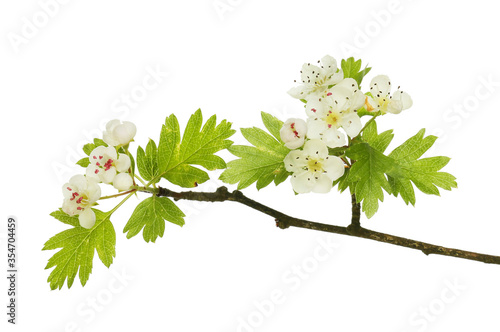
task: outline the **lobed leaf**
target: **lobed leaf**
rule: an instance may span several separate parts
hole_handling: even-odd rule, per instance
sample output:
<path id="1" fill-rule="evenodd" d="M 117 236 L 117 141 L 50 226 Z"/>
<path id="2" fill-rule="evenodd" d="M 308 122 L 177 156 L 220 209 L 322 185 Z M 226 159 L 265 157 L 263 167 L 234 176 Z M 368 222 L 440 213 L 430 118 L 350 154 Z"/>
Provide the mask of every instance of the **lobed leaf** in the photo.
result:
<path id="1" fill-rule="evenodd" d="M 146 242 L 155 242 L 158 236 L 161 237 L 164 235 L 165 225 L 165 220 L 171 222 L 180 226 L 184 226 L 184 214 L 168 197 L 159 197 L 154 195 L 139 203 L 126 225 L 123 232 L 127 233 L 125 237 L 130 238 L 138 234 L 143 229 L 143 237 Z"/>
<path id="2" fill-rule="evenodd" d="M 224 120 L 216 126 L 216 116 L 211 116 L 202 127 L 203 122 L 201 110 L 197 110 L 190 118 L 187 124 L 181 141 L 179 124 L 177 118 L 173 114 L 166 119 L 165 123 L 162 127 L 158 148 L 157 163 L 158 172 L 152 178 L 151 182 L 158 182 L 162 176 L 172 183 L 186 188 L 193 187 L 208 180 L 209 178 L 206 172 L 191 165 L 196 165 L 201 166 L 208 170 L 222 169 L 226 167 L 225 161 L 220 157 L 215 155 L 216 152 L 228 148 L 233 142 L 227 139 L 235 133 L 231 128 L 231 123 Z"/>
<path id="3" fill-rule="evenodd" d="M 74 227 L 58 233 L 46 242 L 42 250 L 52 250 L 62 248 L 50 258 L 45 268 L 48 269 L 55 267 L 48 277 L 48 281 L 52 290 L 63 287 L 66 280 L 68 288 L 70 289 L 78 272 L 81 284 L 84 286 L 88 280 L 92 270 L 94 253 L 96 250 L 100 259 L 107 268 L 111 265 L 116 254 L 115 250 L 116 240 L 116 236 L 114 228 L 109 218 L 109 213 L 105 213 L 99 210 L 93 209 L 96 215 L 96 223 L 93 228 L 89 229 L 84 228 L 79 225 L 77 217 L 64 216 L 62 211 L 56 211 L 50 214 L 55 218 Z"/>
<path id="4" fill-rule="evenodd" d="M 269 134 L 263 130 L 255 127 L 251 128 L 241 128 L 242 135 L 254 146 L 234 145 L 227 149 L 234 155 L 240 158 L 229 162 L 225 171 L 221 174 L 220 179 L 226 183 L 233 184 L 238 183 L 238 189 L 242 189 L 247 187 L 256 182 L 256 186 L 259 190 L 265 187 L 274 181 L 275 185 L 282 183 L 290 174 L 285 168 L 283 161 L 290 150 L 286 148 L 280 138 L 279 131 L 283 125 L 281 121 L 268 113 L 262 112 L 262 119 L 266 127 L 272 135 Z"/>
<path id="5" fill-rule="evenodd" d="M 371 69 L 371 67 L 369 67 L 365 66 L 365 68 L 361 70 L 361 59 L 356 60 L 355 61 L 353 57 L 349 57 L 351 58 L 341 60 L 341 67 L 344 74 L 344 78 L 352 78 L 356 80 L 358 84 L 358 86 L 361 86 L 361 83 L 364 77 Z"/>

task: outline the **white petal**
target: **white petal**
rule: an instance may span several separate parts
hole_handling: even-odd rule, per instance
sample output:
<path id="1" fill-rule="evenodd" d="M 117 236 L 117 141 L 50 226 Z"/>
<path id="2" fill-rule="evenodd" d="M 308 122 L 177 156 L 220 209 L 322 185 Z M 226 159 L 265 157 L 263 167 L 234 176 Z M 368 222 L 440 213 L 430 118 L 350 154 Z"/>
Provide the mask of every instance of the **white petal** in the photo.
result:
<path id="1" fill-rule="evenodd" d="M 332 98 L 333 102 L 331 102 L 332 108 L 335 111 L 340 112 L 348 110 L 351 103 L 350 100 L 351 95 L 352 97 L 352 92 L 348 89 L 344 87 L 340 86 L 335 86 L 329 91 L 333 94 L 329 97 Z"/>
<path id="2" fill-rule="evenodd" d="M 132 178 L 129 173 L 118 173 L 113 180 L 113 186 L 117 189 L 121 191 L 128 190 L 133 185 L 133 181 Z"/>
<path id="3" fill-rule="evenodd" d="M 307 132 L 307 125 L 305 121 L 301 119 L 297 118 L 295 119 L 293 119 L 295 123 L 295 128 L 298 132 L 300 136 L 305 136 Z"/>
<path id="4" fill-rule="evenodd" d="M 343 80 L 344 76 L 342 69 L 339 69 L 338 72 L 334 73 L 327 81 L 326 79 L 325 85 L 328 86 L 332 85 L 337 84 Z"/>
<path id="5" fill-rule="evenodd" d="M 93 165 L 94 164 L 99 163 L 102 167 L 106 161 L 110 158 L 114 160 L 115 160 L 117 156 L 116 151 L 113 147 L 97 146 L 90 154 L 89 159 Z"/>
<path id="6" fill-rule="evenodd" d="M 107 171 L 103 170 L 102 170 L 99 172 L 99 176 L 102 182 L 106 184 L 113 182 L 114 176 L 115 178 L 117 172 L 115 167 L 110 167 Z"/>
<path id="7" fill-rule="evenodd" d="M 343 116 L 340 122 L 342 127 L 345 131 L 349 137 L 353 138 L 353 137 L 357 136 L 362 128 L 362 124 L 360 119 L 357 113 L 351 113 Z"/>
<path id="8" fill-rule="evenodd" d="M 333 181 L 338 179 L 339 178 L 344 174 L 345 170 L 344 164 L 342 160 L 338 157 L 334 156 L 328 156 L 328 160 L 327 158 L 323 163 L 323 169 L 327 172 L 325 173 L 324 173 L 329 179 Z"/>
<path id="9" fill-rule="evenodd" d="M 379 93 L 381 97 L 384 97 L 388 95 L 391 90 L 391 86 L 389 77 L 385 75 L 378 75 L 372 79 L 370 86 L 370 92 L 371 92 L 373 96 L 377 96 Z"/>
<path id="10" fill-rule="evenodd" d="M 62 208 L 63 212 L 67 213 L 68 215 L 73 216 L 75 215 L 80 211 L 76 208 L 79 206 L 76 202 L 76 200 L 65 199 L 63 202 Z"/>
<path id="11" fill-rule="evenodd" d="M 106 131 L 103 132 L 103 140 L 110 146 L 118 146 L 119 142 L 117 138 L 114 133 L 115 128 L 120 125 L 121 121 L 117 119 L 113 119 L 106 124 Z"/>
<path id="12" fill-rule="evenodd" d="M 316 98 L 309 100 L 306 105 L 306 114 L 310 117 L 323 117 L 326 113 L 327 109 L 327 105 L 324 99 L 321 100 L 323 101 L 319 101 L 319 98 Z"/>
<path id="13" fill-rule="evenodd" d="M 104 170 L 102 170 L 96 166 L 92 164 L 90 164 L 86 169 L 86 174 L 87 178 L 92 178 L 98 181 L 99 183 L 101 180 L 99 174 L 100 172 L 104 172 Z"/>
<path id="14" fill-rule="evenodd" d="M 401 112 L 403 109 L 403 104 L 401 100 L 397 100 L 391 99 L 387 107 L 387 111 L 388 113 L 397 114 L 401 113 Z"/>
<path id="15" fill-rule="evenodd" d="M 301 148 L 299 147 L 303 146 L 305 139 L 303 136 L 292 141 L 290 141 L 283 145 L 288 148 L 291 149 L 291 150 Z"/>
<path id="16" fill-rule="evenodd" d="M 310 192 L 315 184 L 315 180 L 313 176 L 310 172 L 304 171 L 300 172 L 297 172 L 292 175 L 291 179 L 291 183 L 293 188 L 295 192 L 300 193 L 306 193 Z"/>
<path id="17" fill-rule="evenodd" d="M 136 132 L 136 126 L 131 122 L 125 121 L 120 125 L 116 126 L 113 131 L 113 134 L 116 138 L 120 145 L 125 145 L 131 142 L 135 136 Z"/>
<path id="18" fill-rule="evenodd" d="M 318 118 L 309 118 L 307 122 L 307 137 L 311 139 L 318 139 L 322 138 L 323 133 L 328 129 L 328 127 L 326 123 L 322 120 Z"/>
<path id="19" fill-rule="evenodd" d="M 325 158 L 328 154 L 328 148 L 326 144 L 322 141 L 318 139 L 313 139 L 309 140 L 305 143 L 303 151 L 304 151 L 305 155 L 311 156 L 319 158 Z"/>
<path id="20" fill-rule="evenodd" d="M 74 176 L 70 178 L 69 182 L 72 188 L 74 188 L 75 191 L 80 192 L 85 191 L 87 187 L 87 180 L 84 175 L 78 174 L 79 175 L 74 175 Z"/>
<path id="21" fill-rule="evenodd" d="M 329 68 L 334 72 L 336 72 L 337 68 L 337 61 L 333 57 L 329 55 L 325 55 L 321 60 L 321 62 L 324 68 Z"/>
<path id="22" fill-rule="evenodd" d="M 327 145 L 327 146 L 331 148 L 340 147 L 346 145 L 346 142 L 345 135 L 334 127 L 332 127 L 328 129 L 323 133 L 322 139 Z"/>
<path id="23" fill-rule="evenodd" d="M 305 99 L 307 95 L 311 92 L 311 88 L 310 86 L 300 85 L 301 86 L 294 87 L 289 90 L 288 89 L 288 94 L 294 98 L 301 99 Z"/>
<path id="24" fill-rule="evenodd" d="M 364 106 L 366 98 L 366 97 L 362 92 L 358 90 L 357 92 L 353 93 L 352 97 L 350 99 L 351 102 L 350 111 L 356 111 Z"/>
<path id="25" fill-rule="evenodd" d="M 321 174 L 315 182 L 315 184 L 312 188 L 312 192 L 319 193 L 328 193 L 332 188 L 332 182 L 333 182 L 329 177 L 324 174 Z"/>
<path id="26" fill-rule="evenodd" d="M 75 189 L 76 188 L 73 188 L 69 182 L 67 183 L 66 183 L 62 186 L 62 190 L 64 198 L 71 198 Z"/>
<path id="27" fill-rule="evenodd" d="M 341 87 L 346 88 L 349 90 L 353 93 L 356 91 L 359 91 L 357 82 L 352 78 L 345 78 L 334 87 Z"/>
<path id="28" fill-rule="evenodd" d="M 103 132 L 103 138 L 104 142 L 108 144 L 110 146 L 118 146 L 119 144 L 119 143 L 115 136 L 111 133 L 107 131 Z"/>
<path id="29" fill-rule="evenodd" d="M 113 131 L 116 126 L 120 124 L 120 120 L 116 119 L 112 119 L 114 120 L 110 120 L 106 125 L 106 131 L 111 132 Z"/>
<path id="30" fill-rule="evenodd" d="M 293 150 L 288 153 L 284 160 L 285 167 L 287 171 L 292 172 L 297 172 L 302 171 L 303 167 L 307 165 L 307 161 L 305 159 L 306 157 L 303 151 L 299 150 Z"/>
<path id="31" fill-rule="evenodd" d="M 301 79 L 304 84 L 310 84 L 314 85 L 317 76 L 320 72 L 320 68 L 312 64 L 308 63 L 304 63 L 302 67 Z"/>
<path id="32" fill-rule="evenodd" d="M 118 156 L 117 153 L 116 149 L 114 147 L 108 146 L 110 147 L 105 147 L 104 154 L 114 161 L 116 160 Z"/>
<path id="33" fill-rule="evenodd" d="M 97 182 L 92 179 L 88 179 L 89 181 L 88 187 L 87 190 L 87 196 L 89 200 L 89 204 L 91 205 L 95 203 L 96 201 L 100 199 L 101 195 L 101 191 L 100 187 Z"/>
<path id="34" fill-rule="evenodd" d="M 402 103 L 402 111 L 411 107 L 413 103 L 411 98 L 409 94 L 400 90 L 397 90 L 394 94 L 392 99 L 395 100 L 400 100 Z"/>
<path id="35" fill-rule="evenodd" d="M 120 153 L 115 163 L 116 170 L 119 172 L 126 172 L 131 166 L 131 160 L 129 156 L 125 154 L 122 154 Z"/>
<path id="36" fill-rule="evenodd" d="M 88 229 L 92 228 L 95 224 L 96 218 L 95 214 L 93 210 L 89 208 L 86 208 L 79 216 L 79 221 L 81 226 Z"/>

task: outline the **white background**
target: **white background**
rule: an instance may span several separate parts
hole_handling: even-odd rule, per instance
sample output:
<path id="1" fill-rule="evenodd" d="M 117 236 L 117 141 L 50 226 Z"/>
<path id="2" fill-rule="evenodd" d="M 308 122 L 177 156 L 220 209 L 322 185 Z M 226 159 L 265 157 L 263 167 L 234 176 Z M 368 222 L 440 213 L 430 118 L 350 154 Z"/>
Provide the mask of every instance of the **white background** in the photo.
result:
<path id="1" fill-rule="evenodd" d="M 500 267 L 448 257 L 425 256 L 421 252 L 366 240 L 299 229 L 279 230 L 272 219 L 236 203 L 180 204 L 189 215 L 183 228 L 168 223 L 164 236 L 154 244 L 144 242 L 141 234 L 128 241 L 121 231 L 138 201 L 133 197 L 111 218 L 117 231 L 117 257 L 109 271 L 95 256 L 93 272 L 85 288 L 77 280 L 71 289 L 51 291 L 46 281 L 50 271 L 43 268 L 54 251 L 41 252 L 45 240 L 68 227 L 48 215 L 62 204 L 61 186 L 73 175 L 84 171 L 73 163 L 87 137 L 98 137 L 105 121 L 115 118 L 134 122 L 139 127 L 133 149 L 157 138 L 164 118 L 174 112 L 184 125 L 190 114 L 201 107 L 205 118 L 213 114 L 233 122 L 235 128 L 261 126 L 260 111 L 266 111 L 284 120 L 289 117 L 305 117 L 301 103 L 287 95 L 303 63 L 316 61 L 327 53 L 339 59 L 353 55 L 374 67 L 363 84 L 364 89 L 376 74 L 386 74 L 412 96 L 415 106 L 397 116 L 388 115 L 378 120 L 380 130 L 394 128 L 396 136 L 390 150 L 422 128 L 441 137 L 431 154 L 453 157 L 445 170 L 457 176 L 458 188 L 439 197 L 417 194 L 416 208 L 406 206 L 401 199 L 387 196 L 374 218 L 361 220 L 364 227 L 446 246 L 499 255 L 500 222 L 496 211 L 499 181 L 496 160 L 500 94 L 500 51 L 496 37 L 500 27 L 495 3 L 490 1 L 299 1 L 226 0 L 184 1 L 39 1 L 3 1 L 0 7 L 1 175 L 1 267 L 6 271 L 6 220 L 11 214 L 18 218 L 19 271 L 18 326 L 6 324 L 7 279 L 0 281 L 1 330 L 16 331 L 118 331 L 122 330 L 227 331 L 497 331 L 500 305 Z M 279 187 L 272 185 L 257 193 L 254 186 L 243 191 L 250 197 L 295 216 L 326 223 L 349 224 L 350 196 L 333 192 L 327 195 L 294 195 L 288 181 Z M 139 91 L 150 70 L 160 70 L 159 83 L 131 107 L 122 103 L 121 97 Z M 211 190 L 221 183 L 214 181 L 198 189 Z M 238 144 L 245 142 L 239 133 L 233 137 Z M 318 243 L 334 243 L 326 250 Z M 40 26 L 29 29 L 29 21 Z M 109 201 L 102 209 L 113 208 Z M 45 6 L 52 16 L 42 13 Z"/>

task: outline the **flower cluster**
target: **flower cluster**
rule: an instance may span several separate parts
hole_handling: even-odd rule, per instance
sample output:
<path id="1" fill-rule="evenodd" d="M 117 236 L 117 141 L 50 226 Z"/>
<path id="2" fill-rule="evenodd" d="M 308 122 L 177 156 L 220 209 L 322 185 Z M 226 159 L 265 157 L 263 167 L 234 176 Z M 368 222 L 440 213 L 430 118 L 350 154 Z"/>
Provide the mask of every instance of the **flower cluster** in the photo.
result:
<path id="1" fill-rule="evenodd" d="M 98 146 L 92 150 L 89 156 L 89 161 L 86 170 L 86 175 L 75 175 L 62 187 L 64 198 L 62 210 L 70 216 L 78 215 L 81 226 L 88 229 L 94 226 L 96 219 L 95 213 L 91 208 L 101 196 L 101 190 L 98 183 L 111 184 L 117 189 L 121 191 L 130 189 L 133 184 L 133 180 L 129 172 L 131 165 L 131 158 L 126 154 L 117 152 L 121 147 L 127 147 L 134 137 L 136 132 L 136 128 L 134 124 L 126 121 L 122 123 L 118 120 L 112 120 L 106 125 L 106 130 L 103 134 L 103 140 L 108 146 Z"/>
<path id="2" fill-rule="evenodd" d="M 397 114 L 412 106 L 411 96 L 398 88 L 391 96 L 391 81 L 386 75 L 379 75 L 373 78 L 370 84 L 370 91 L 365 94 L 361 91 L 357 81 L 349 77 L 344 77 L 344 73 L 333 57 L 327 55 L 320 60 L 317 65 L 306 63 L 302 66 L 301 75 L 301 84 L 287 91 L 291 96 L 304 101 L 307 120 L 293 118 L 286 120 L 280 132 L 280 136 L 286 147 L 292 150 L 286 157 L 284 161 L 286 170 L 293 173 L 291 181 L 294 190 L 298 193 L 316 192 L 325 193 L 330 191 L 333 182 L 344 174 L 345 165 L 340 157 L 329 155 L 329 148 L 339 148 L 347 145 L 345 134 L 351 139 L 357 136 L 363 128 L 359 114 L 362 109 L 365 114 L 382 115 L 389 113 Z"/>

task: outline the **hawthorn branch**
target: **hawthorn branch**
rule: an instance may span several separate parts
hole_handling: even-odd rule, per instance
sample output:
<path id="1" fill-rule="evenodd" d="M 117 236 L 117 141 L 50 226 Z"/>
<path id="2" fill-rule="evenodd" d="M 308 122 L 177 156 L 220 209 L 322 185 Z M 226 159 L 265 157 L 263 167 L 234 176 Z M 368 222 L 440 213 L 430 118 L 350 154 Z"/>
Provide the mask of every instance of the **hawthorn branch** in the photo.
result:
<path id="1" fill-rule="evenodd" d="M 376 241 L 413 249 L 421 251 L 426 255 L 434 254 L 472 260 L 490 264 L 500 264 L 500 256 L 496 256 L 440 246 L 388 234 L 374 231 L 361 227 L 360 222 L 360 204 L 356 202 L 355 195 L 352 195 L 352 210 L 353 214 L 351 224 L 346 227 L 314 222 L 290 216 L 264 205 L 245 196 L 242 192 L 237 190 L 230 192 L 223 186 L 218 188 L 215 192 L 195 192 L 191 191 L 177 192 L 161 187 L 155 188 L 137 187 L 138 191 L 146 192 L 160 196 L 170 197 L 176 200 L 184 200 L 214 202 L 219 202 L 230 201 L 237 202 L 275 218 L 276 226 L 282 229 L 293 227 L 303 228 L 320 231 L 344 235 L 368 239 Z"/>

